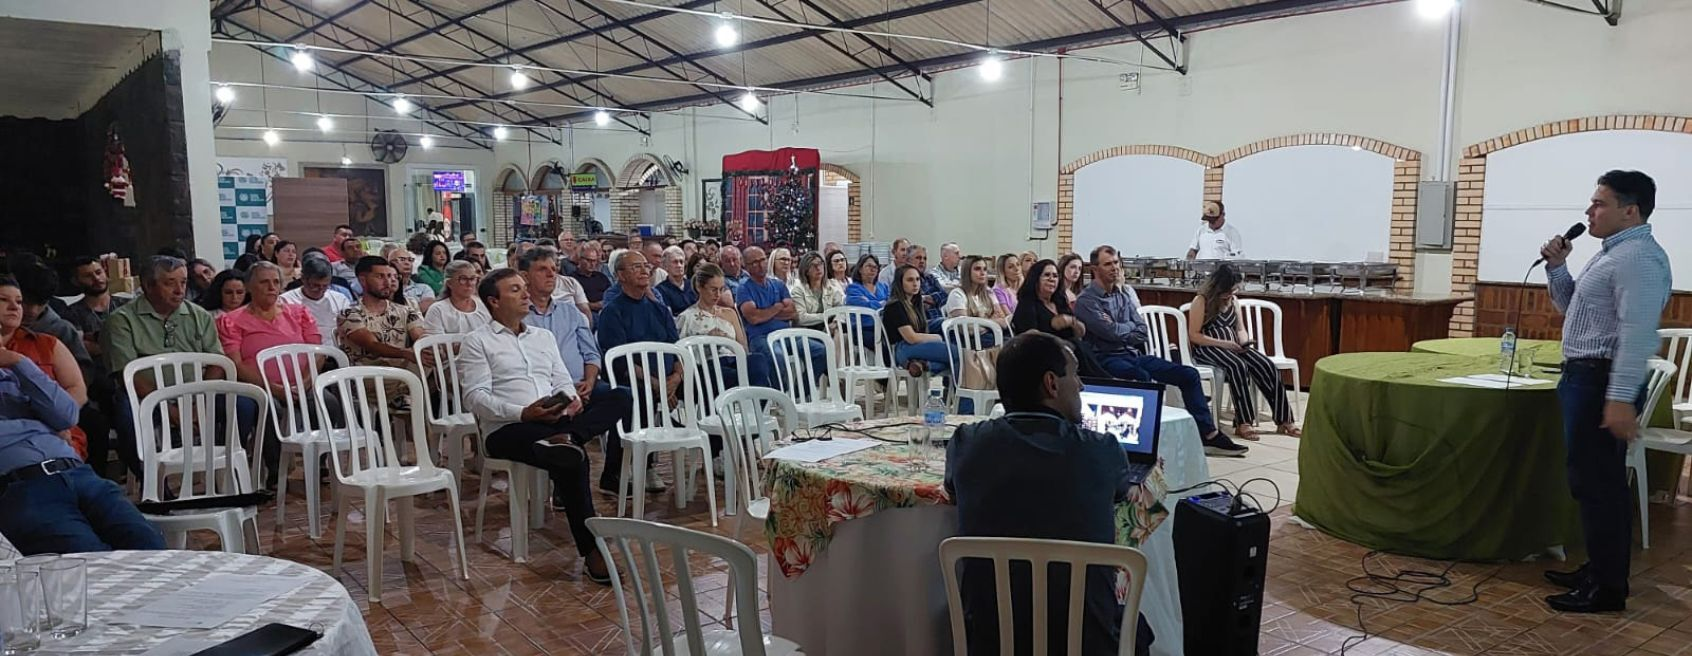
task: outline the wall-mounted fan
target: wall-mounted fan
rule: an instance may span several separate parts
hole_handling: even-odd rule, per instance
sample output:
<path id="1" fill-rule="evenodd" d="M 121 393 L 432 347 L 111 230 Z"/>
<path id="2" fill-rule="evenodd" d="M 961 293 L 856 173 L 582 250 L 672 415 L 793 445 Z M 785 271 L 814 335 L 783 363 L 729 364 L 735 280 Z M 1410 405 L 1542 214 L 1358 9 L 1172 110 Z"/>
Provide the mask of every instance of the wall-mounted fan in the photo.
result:
<path id="1" fill-rule="evenodd" d="M 228 113 L 228 104 L 213 101 L 212 108 L 213 123 L 214 127 L 218 126 Z"/>
<path id="2" fill-rule="evenodd" d="M 671 171 L 678 176 L 684 176 L 688 174 L 689 170 L 687 166 L 679 160 L 674 160 L 664 155 L 663 160 Z"/>
<path id="3" fill-rule="evenodd" d="M 404 136 L 395 131 L 377 129 L 370 142 L 373 160 L 380 163 L 391 164 L 400 162 L 408 153 L 409 145 Z"/>

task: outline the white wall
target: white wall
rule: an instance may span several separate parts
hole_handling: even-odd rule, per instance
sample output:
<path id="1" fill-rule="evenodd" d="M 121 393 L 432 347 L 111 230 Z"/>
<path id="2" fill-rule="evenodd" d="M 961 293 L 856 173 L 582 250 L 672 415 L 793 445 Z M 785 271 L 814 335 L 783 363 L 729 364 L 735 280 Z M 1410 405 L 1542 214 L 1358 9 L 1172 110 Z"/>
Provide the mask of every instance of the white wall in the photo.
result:
<path id="1" fill-rule="evenodd" d="M 179 51 L 186 148 L 196 253 L 213 260 L 222 254 L 222 242 L 217 203 L 216 168 L 210 110 L 212 101 L 209 87 L 208 54 L 210 46 L 210 19 L 208 5 L 204 0 L 151 0 L 144 2 L 129 0 L 8 0 L 0 5 L 0 16 L 30 19 L 157 30 L 161 32 L 164 49 Z"/>
<path id="2" fill-rule="evenodd" d="M 1073 245 L 1076 252 L 1087 253 L 1100 244 L 1112 244 L 1125 256 L 1168 256 L 1186 251 L 1198 229 L 1203 195 L 1204 167 L 1191 161 L 1163 156 L 1137 155 L 1111 158 L 1080 169 L 1075 176 Z"/>
<path id="3" fill-rule="evenodd" d="M 1224 199 L 1228 222 L 1241 232 L 1245 257 L 1341 262 L 1384 261 L 1389 246 L 1394 168 L 1394 159 L 1372 152 L 1337 146 L 1300 146 L 1267 150 L 1231 162 L 1224 167 Z M 1184 216 L 1196 219 L 1191 210 Z"/>

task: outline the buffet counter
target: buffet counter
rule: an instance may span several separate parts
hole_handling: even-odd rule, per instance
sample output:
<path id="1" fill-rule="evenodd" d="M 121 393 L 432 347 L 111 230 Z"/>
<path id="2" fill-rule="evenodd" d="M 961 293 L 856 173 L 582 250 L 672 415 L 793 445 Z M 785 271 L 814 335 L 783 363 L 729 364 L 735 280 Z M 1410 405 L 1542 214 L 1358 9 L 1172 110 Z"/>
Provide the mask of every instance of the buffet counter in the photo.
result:
<path id="1" fill-rule="evenodd" d="M 1307 387 L 1315 373 L 1314 361 L 1338 353 L 1378 351 L 1409 351 L 1412 344 L 1419 341 L 1447 337 L 1449 321 L 1456 305 L 1473 299 L 1468 297 L 1321 291 L 1274 291 L 1257 284 L 1248 284 L 1239 292 L 1240 298 L 1258 298 L 1274 301 L 1282 309 L 1286 355 L 1303 363 L 1301 387 Z M 1196 293 L 1196 288 L 1182 285 L 1156 284 L 1133 284 L 1142 304 L 1175 307 L 1190 303 Z M 1259 335 L 1258 339 L 1272 339 L 1273 335 Z"/>

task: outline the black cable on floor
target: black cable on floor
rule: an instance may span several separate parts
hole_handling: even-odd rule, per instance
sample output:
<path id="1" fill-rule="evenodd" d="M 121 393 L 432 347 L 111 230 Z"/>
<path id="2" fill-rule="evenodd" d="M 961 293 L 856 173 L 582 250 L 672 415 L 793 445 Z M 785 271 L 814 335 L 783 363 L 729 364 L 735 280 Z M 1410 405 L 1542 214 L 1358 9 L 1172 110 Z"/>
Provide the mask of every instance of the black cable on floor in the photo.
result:
<path id="1" fill-rule="evenodd" d="M 1344 656 L 1348 649 L 1374 636 L 1367 628 L 1363 614 L 1363 601 L 1370 598 L 1391 602 L 1416 604 L 1423 601 L 1442 606 L 1463 606 L 1477 602 L 1479 587 L 1494 577 L 1504 568 L 1500 566 L 1472 586 L 1470 596 L 1455 600 L 1443 600 L 1427 597 L 1428 592 L 1449 588 L 1453 585 L 1450 573 L 1460 561 L 1449 561 L 1442 571 L 1406 569 L 1395 572 L 1377 573 L 1369 570 L 1370 558 L 1387 553 L 1380 550 L 1372 550 L 1363 556 L 1360 562 L 1364 575 L 1347 580 L 1346 587 L 1354 593 L 1350 599 L 1356 608 L 1358 624 L 1363 633 L 1348 638 L 1343 642 L 1339 653 Z"/>

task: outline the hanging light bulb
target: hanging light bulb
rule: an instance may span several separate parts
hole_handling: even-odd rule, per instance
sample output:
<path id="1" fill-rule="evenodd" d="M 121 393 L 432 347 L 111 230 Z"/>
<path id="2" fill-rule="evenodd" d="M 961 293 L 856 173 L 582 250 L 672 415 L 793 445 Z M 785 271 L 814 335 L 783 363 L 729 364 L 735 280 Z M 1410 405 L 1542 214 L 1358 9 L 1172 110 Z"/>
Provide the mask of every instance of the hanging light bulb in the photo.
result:
<path id="1" fill-rule="evenodd" d="M 529 86 L 531 80 L 523 71 L 522 67 L 513 67 L 509 80 L 510 86 L 515 90 L 523 90 Z"/>
<path id="2" fill-rule="evenodd" d="M 611 115 L 607 110 L 600 109 L 594 113 L 594 121 L 597 126 L 602 127 L 608 126 L 612 119 Z"/>
<path id="3" fill-rule="evenodd" d="M 423 135 L 419 140 L 420 146 L 426 150 L 432 149 L 435 144 L 435 141 L 433 137 L 429 135 Z"/>
<path id="4" fill-rule="evenodd" d="M 734 22 L 734 15 L 730 13 L 724 13 L 714 32 L 715 43 L 721 48 L 729 48 L 734 46 L 740 41 L 740 33 Z"/>
<path id="5" fill-rule="evenodd" d="M 306 50 L 302 48 L 297 48 L 290 57 L 290 61 L 297 71 L 303 73 L 311 71 L 315 64 L 313 56 Z"/>
<path id="6" fill-rule="evenodd" d="M 506 140 L 509 135 L 509 130 L 504 126 L 496 126 L 491 133 L 496 140 L 502 141 Z"/>
<path id="7" fill-rule="evenodd" d="M 235 98 L 235 93 L 233 88 L 227 85 L 219 85 L 214 92 L 214 97 L 218 103 L 225 105 L 231 104 Z"/>
<path id="8" fill-rule="evenodd" d="M 315 125 L 323 132 L 328 132 L 332 130 L 334 126 L 333 120 L 328 115 L 323 115 L 318 118 Z"/>
<path id="9" fill-rule="evenodd" d="M 349 166 L 353 163 L 351 158 L 349 156 L 343 155 L 340 160 L 341 166 Z"/>
<path id="10" fill-rule="evenodd" d="M 392 106 L 397 113 L 404 114 L 410 113 L 414 108 L 414 104 L 404 96 L 395 96 Z"/>
<path id="11" fill-rule="evenodd" d="M 1457 0 L 1416 0 L 1415 4 L 1418 14 L 1425 19 L 1434 20 L 1441 19 L 1448 15 L 1456 6 Z"/>
<path id="12" fill-rule="evenodd" d="M 747 90 L 739 100 L 739 104 L 740 108 L 749 113 L 754 113 L 761 107 L 762 103 L 758 98 L 751 90 Z"/>
<path id="13" fill-rule="evenodd" d="M 281 139 L 278 133 L 274 130 L 266 130 L 262 136 L 263 141 L 269 146 L 274 146 L 280 143 Z"/>
<path id="14" fill-rule="evenodd" d="M 990 51 L 980 62 L 978 66 L 978 72 L 982 80 L 990 82 L 995 82 L 1002 78 L 1003 74 L 1003 60 L 997 51 Z"/>

